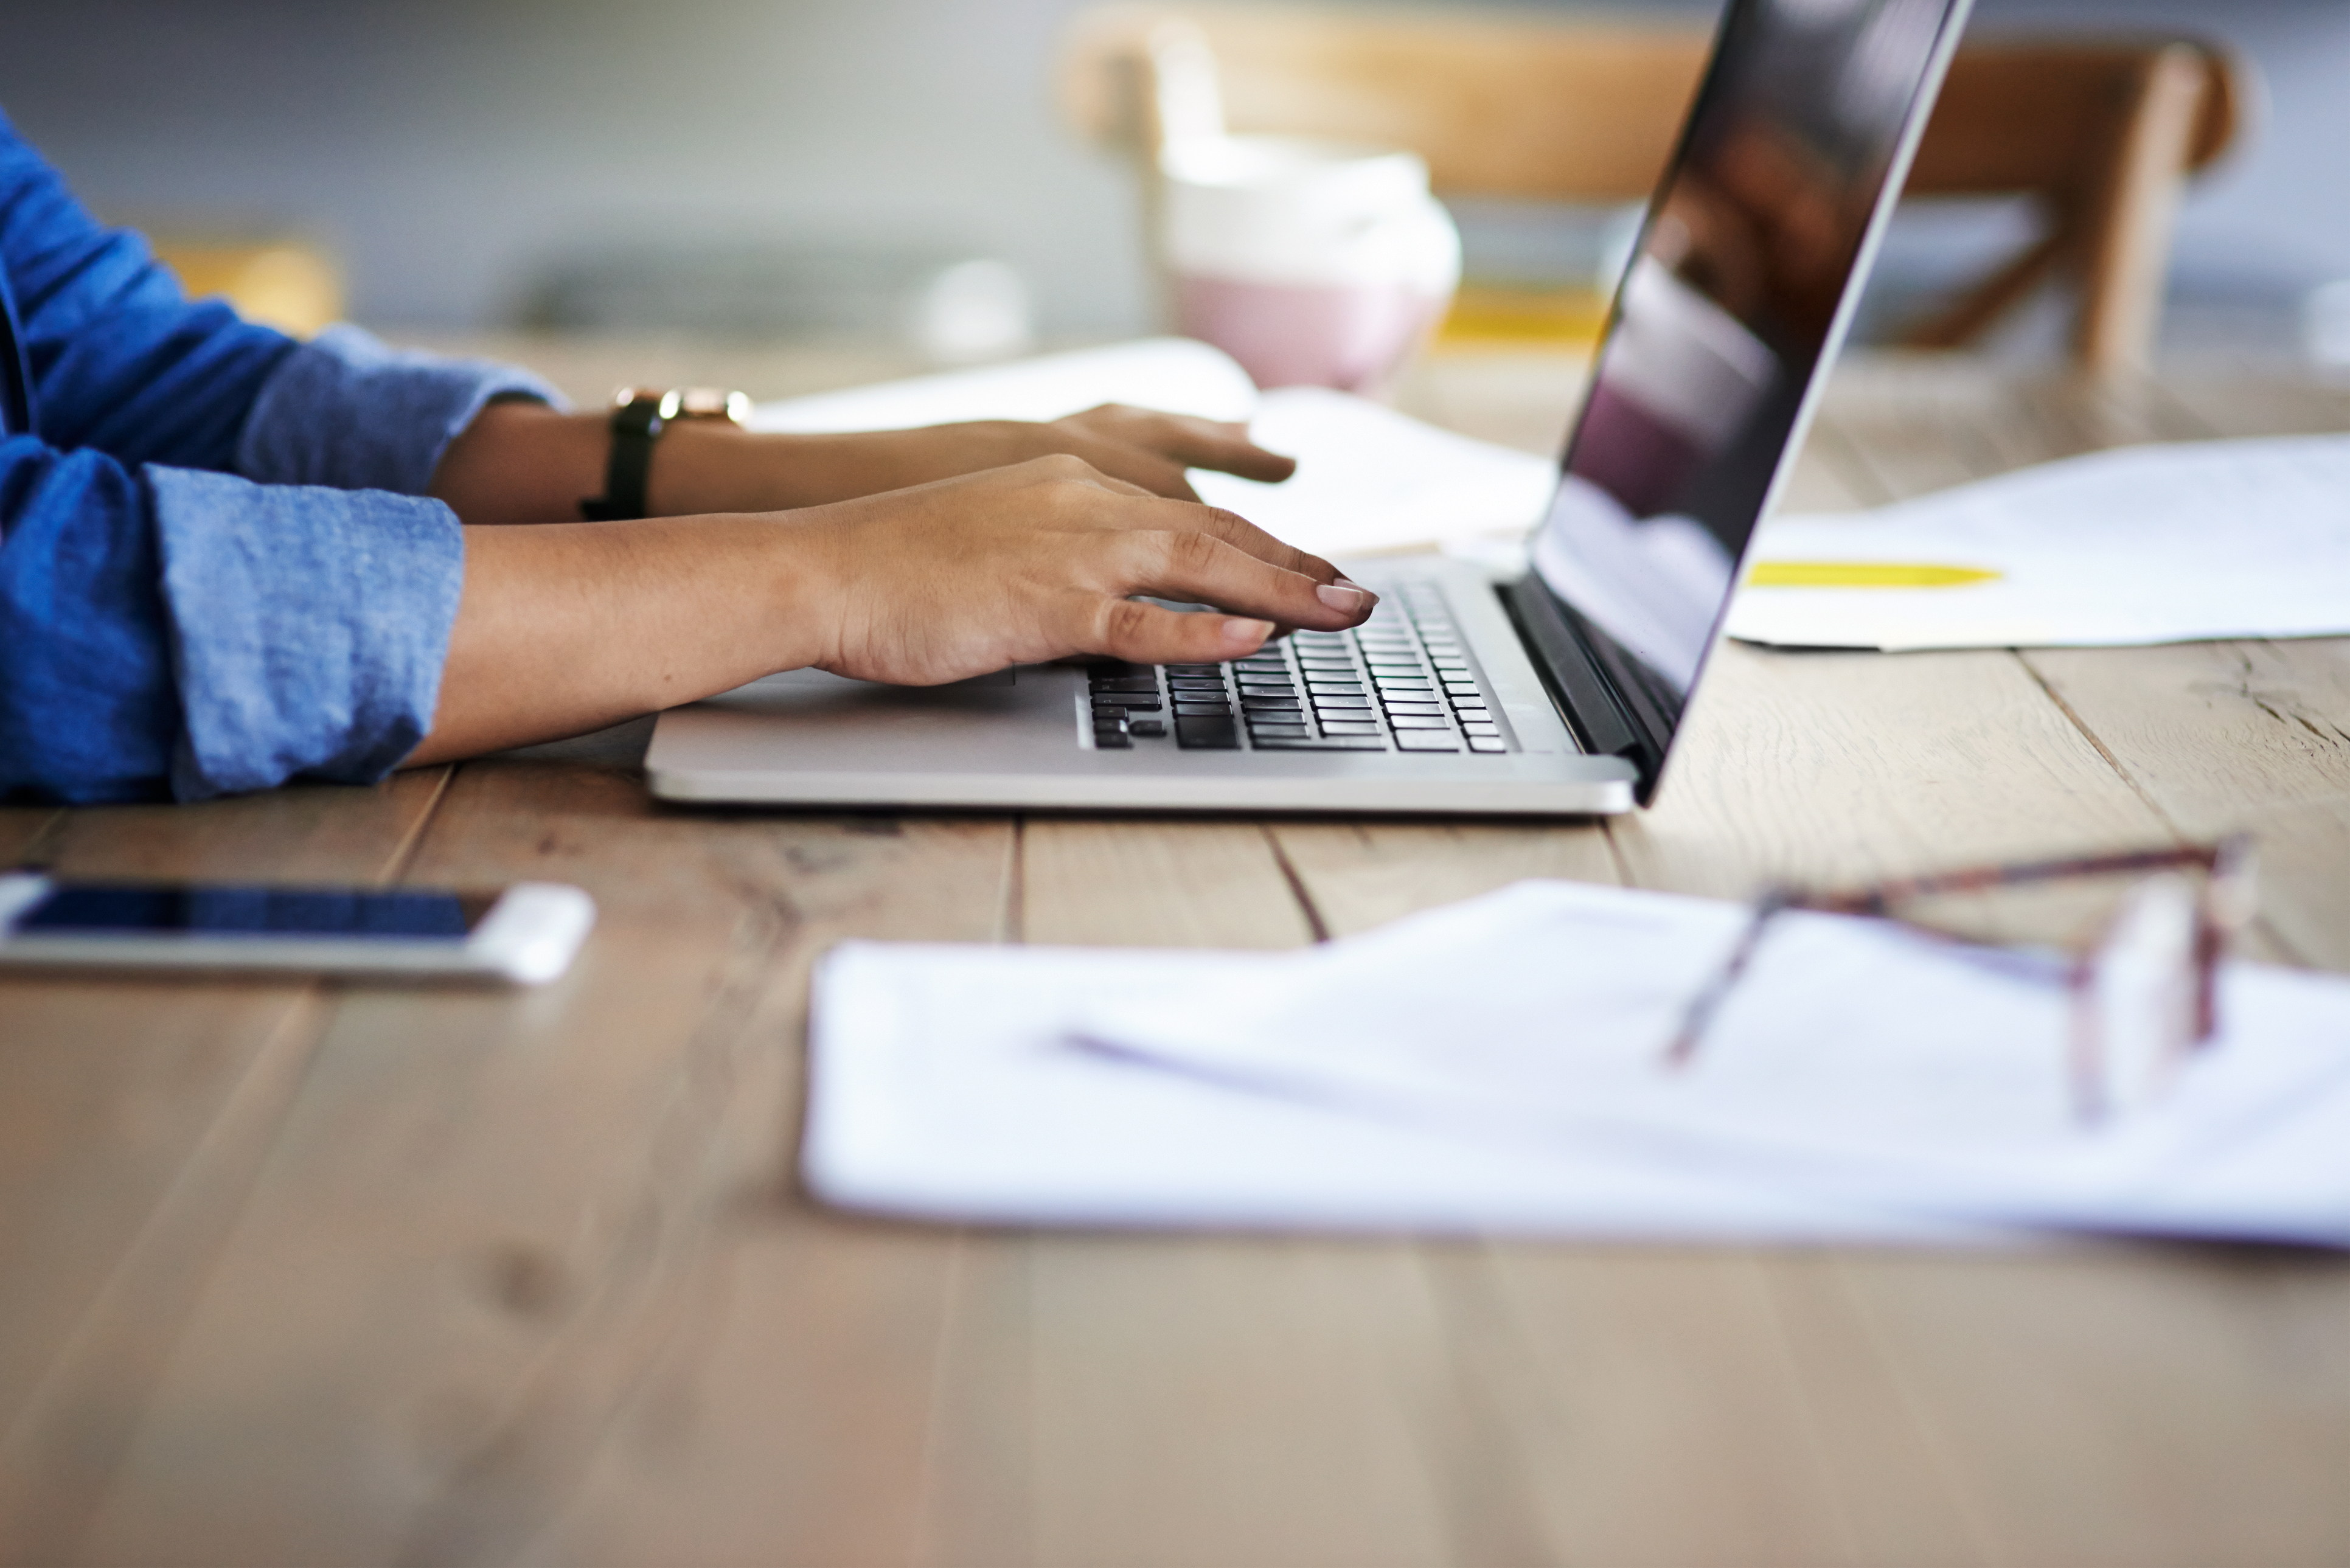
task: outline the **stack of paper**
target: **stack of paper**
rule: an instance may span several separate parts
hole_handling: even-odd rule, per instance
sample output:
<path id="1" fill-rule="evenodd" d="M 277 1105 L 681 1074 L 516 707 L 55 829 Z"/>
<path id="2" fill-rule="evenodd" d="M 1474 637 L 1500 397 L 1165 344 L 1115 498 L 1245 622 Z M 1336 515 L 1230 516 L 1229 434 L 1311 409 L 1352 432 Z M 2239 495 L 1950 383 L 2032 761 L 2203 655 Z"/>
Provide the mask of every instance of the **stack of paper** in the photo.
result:
<path id="1" fill-rule="evenodd" d="M 1294 956 L 846 945 L 818 975 L 806 1176 L 819 1194 L 856 1208 L 1003 1222 L 1481 1230 L 1624 1236 L 1949 1240 L 2079 1229 L 2350 1243 L 2350 982 L 2240 965 L 2224 979 L 2222 1036 L 2156 1102 L 2108 1121 L 2085 1124 L 2074 1102 L 2067 999 L 2050 965 L 2023 957 L 1995 965 L 1873 921 L 1788 916 L 1684 1069 L 1664 1058 L 1684 1009 L 1744 924 L 1736 906 L 1570 884 L 1534 883 Z"/>
<path id="2" fill-rule="evenodd" d="M 2053 463 L 1844 517 L 1780 517 L 1766 523 L 1752 551 L 1751 580 L 1734 600 L 1726 629 L 1739 639 L 1777 645 L 1897 649 L 2018 646 L 2114 646 L 2241 637 L 2301 637 L 2350 633 L 2350 437 L 2330 436 L 2164 445 L 2116 451 Z"/>
<path id="3" fill-rule="evenodd" d="M 754 414 L 754 429 L 806 432 L 889 429 L 981 419 L 1053 420 L 1112 401 L 1226 421 L 1247 421 L 1258 443 L 1300 460 L 1297 474 L 1277 486 L 1199 470 L 1191 477 L 1202 500 L 1237 513 L 1301 549 L 1330 556 L 1523 534 L 1538 522 L 1550 497 L 1555 469 L 1549 460 L 1453 434 L 1360 397 L 1319 388 L 1290 388 L 1260 394 L 1237 363 L 1207 343 L 1166 337 L 765 404 Z"/>

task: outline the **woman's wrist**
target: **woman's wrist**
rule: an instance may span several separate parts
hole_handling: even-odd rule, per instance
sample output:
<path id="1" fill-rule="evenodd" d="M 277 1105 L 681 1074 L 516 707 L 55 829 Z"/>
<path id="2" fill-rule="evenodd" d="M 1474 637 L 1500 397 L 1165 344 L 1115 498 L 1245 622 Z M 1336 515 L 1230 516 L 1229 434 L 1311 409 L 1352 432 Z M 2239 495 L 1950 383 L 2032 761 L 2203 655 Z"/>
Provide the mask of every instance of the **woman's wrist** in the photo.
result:
<path id="1" fill-rule="evenodd" d="M 450 504 L 468 524 L 580 522 L 580 502 L 605 493 L 612 437 L 608 411 L 565 413 L 532 400 L 491 404 L 445 449 L 429 493 Z M 653 444 L 645 498 L 650 516 L 674 517 L 781 511 L 837 500 L 891 485 L 875 483 L 863 436 L 757 434 L 719 421 L 676 421 L 668 425 Z"/>
<path id="2" fill-rule="evenodd" d="M 924 432 L 896 431 L 795 434 L 747 431 L 733 426 L 712 422 L 672 425 L 656 446 L 648 498 L 656 515 L 686 515 L 713 513 L 784 511 L 827 504 L 901 488 L 941 475 L 924 472 L 912 449 Z"/>

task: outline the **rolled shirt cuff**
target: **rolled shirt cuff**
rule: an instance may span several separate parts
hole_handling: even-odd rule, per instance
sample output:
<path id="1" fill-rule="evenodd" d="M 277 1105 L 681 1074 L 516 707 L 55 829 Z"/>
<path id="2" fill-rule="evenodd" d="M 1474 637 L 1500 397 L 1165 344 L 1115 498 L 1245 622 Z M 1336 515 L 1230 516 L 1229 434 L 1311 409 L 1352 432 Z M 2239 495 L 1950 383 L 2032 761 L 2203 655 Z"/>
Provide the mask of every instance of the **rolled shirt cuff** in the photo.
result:
<path id="1" fill-rule="evenodd" d="M 360 328 L 339 324 L 297 348 L 265 382 L 244 427 L 235 454 L 236 472 L 258 483 L 424 495 L 445 447 L 494 399 L 517 395 L 567 408 L 559 391 L 526 370 L 480 360 L 446 358 L 417 351 L 391 349 Z"/>
<path id="2" fill-rule="evenodd" d="M 431 727 L 463 582 L 463 531 L 452 511 L 438 501 L 371 491 L 255 483 L 218 473 L 149 466 L 143 473 L 154 503 L 164 597 L 184 728 L 172 762 L 172 790 L 182 801 L 272 787 L 296 777 L 359 784 L 379 781 L 413 750 Z"/>

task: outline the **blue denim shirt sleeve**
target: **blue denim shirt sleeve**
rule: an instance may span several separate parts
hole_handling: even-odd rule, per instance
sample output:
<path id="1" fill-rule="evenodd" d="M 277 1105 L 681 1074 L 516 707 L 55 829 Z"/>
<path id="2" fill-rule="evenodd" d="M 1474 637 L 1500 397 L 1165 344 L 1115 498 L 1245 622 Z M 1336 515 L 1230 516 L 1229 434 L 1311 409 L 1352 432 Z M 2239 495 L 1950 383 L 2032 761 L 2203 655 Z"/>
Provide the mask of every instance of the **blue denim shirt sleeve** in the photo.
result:
<path id="1" fill-rule="evenodd" d="M 0 118 L 0 264 L 34 402 L 31 432 L 59 452 L 92 448 L 131 466 L 152 462 L 193 468 L 228 470 L 254 399 L 296 345 L 282 333 L 243 321 L 221 301 L 191 303 L 138 234 L 99 225 L 78 203 L 53 170 Z"/>
<path id="2" fill-rule="evenodd" d="M 97 226 L 52 172 L 0 119 L 0 307 L 13 319 L 31 382 L 31 429 L 0 438 L 0 796 L 78 801 L 202 797 L 305 777 L 365 782 L 389 773 L 429 728 L 462 579 L 463 532 L 449 508 L 421 495 L 447 442 L 496 395 L 554 396 L 526 373 L 389 351 L 354 329 L 338 329 L 306 346 L 243 321 L 220 303 L 189 303 L 136 236 Z"/>
<path id="3" fill-rule="evenodd" d="M 261 484 L 200 471 L 151 467 L 144 472 L 152 506 L 168 643 L 182 714 L 171 761 L 171 792 L 182 800 L 270 787 L 295 777 L 366 784 L 390 773 L 430 729 L 463 581 L 463 531 L 452 511 L 437 502 L 379 491 Z"/>
<path id="4" fill-rule="evenodd" d="M 98 452 L 57 452 L 27 437 L 0 446 L 0 795 L 68 802 L 198 799 L 306 778 L 367 784 L 391 771 L 430 728 L 462 584 L 464 530 L 442 503 L 382 492 L 260 484 L 233 475 L 152 464 L 133 470 Z"/>
<path id="5" fill-rule="evenodd" d="M 444 448 L 494 398 L 522 397 L 563 406 L 561 395 L 535 375 L 484 361 L 447 359 L 414 351 L 391 350 L 358 327 L 338 325 L 295 350 L 259 389 L 235 450 L 236 472 L 268 483 L 382 490 L 411 495 L 424 493 Z"/>

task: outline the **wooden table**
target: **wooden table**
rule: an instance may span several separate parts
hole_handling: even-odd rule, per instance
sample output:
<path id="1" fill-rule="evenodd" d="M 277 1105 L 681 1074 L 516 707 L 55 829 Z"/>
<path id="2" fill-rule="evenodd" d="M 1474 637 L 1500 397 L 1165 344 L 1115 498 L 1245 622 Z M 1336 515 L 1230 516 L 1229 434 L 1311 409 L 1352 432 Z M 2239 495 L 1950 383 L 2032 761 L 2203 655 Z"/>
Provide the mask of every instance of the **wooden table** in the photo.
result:
<path id="1" fill-rule="evenodd" d="M 1769 873 L 1834 878 L 2258 829 L 2267 841 L 2263 952 L 2350 968 L 2350 641 L 1891 657 L 1725 651 L 1657 810 L 1617 824 L 1480 826 L 691 813 L 654 805 L 634 764 L 643 727 L 537 753 L 404 774 L 378 790 L 302 788 L 192 808 L 0 811 L 0 856 L 36 855 L 72 873 L 480 883 L 550 877 L 589 888 L 603 920 L 570 978 L 523 996 L 298 984 L 23 981 L 0 987 L 0 1557 L 16 1563 L 1450 1564 L 2311 1564 L 2350 1563 L 2350 1262 L 2303 1252 L 2106 1244 L 1998 1255 L 1252 1237 L 976 1232 L 850 1219 L 812 1206 L 794 1180 L 808 961 L 842 936 L 1284 948 L 1539 874 L 1737 896 Z M 1807 458 L 1795 506 L 1863 504 L 2110 442 L 2350 426 L 2350 393 L 2224 375 L 2099 389 L 1953 365 L 1881 361 L 1847 371 Z M 1421 383 L 1420 405 L 1502 430 L 1534 369 L 1449 365 Z"/>

